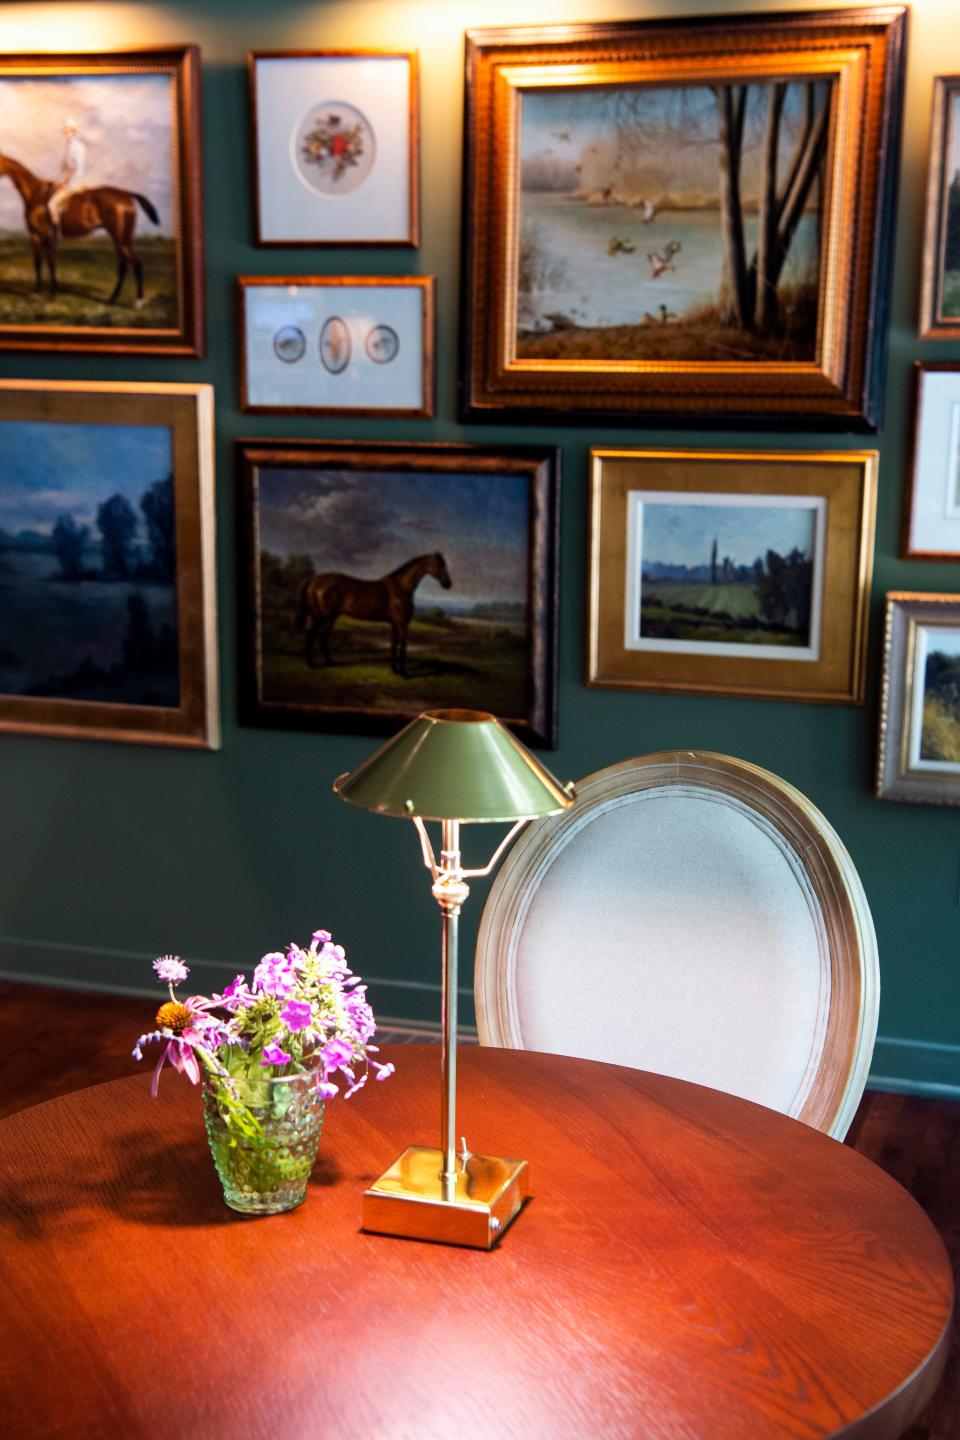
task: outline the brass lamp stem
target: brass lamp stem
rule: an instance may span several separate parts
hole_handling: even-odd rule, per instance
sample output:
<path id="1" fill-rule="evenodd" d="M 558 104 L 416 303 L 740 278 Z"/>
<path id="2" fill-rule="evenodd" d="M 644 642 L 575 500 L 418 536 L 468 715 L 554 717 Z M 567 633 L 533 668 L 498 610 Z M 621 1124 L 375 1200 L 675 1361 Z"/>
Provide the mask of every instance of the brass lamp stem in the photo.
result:
<path id="1" fill-rule="evenodd" d="M 441 1179 L 445 1200 L 452 1201 L 456 1193 L 456 1046 L 458 991 L 458 916 L 470 890 L 463 880 L 458 820 L 443 820 L 442 825 L 441 857 L 432 893 L 440 906 L 442 918 L 442 993 L 443 1004 L 441 1061 L 442 1065 L 441 1120 L 443 1155 Z"/>

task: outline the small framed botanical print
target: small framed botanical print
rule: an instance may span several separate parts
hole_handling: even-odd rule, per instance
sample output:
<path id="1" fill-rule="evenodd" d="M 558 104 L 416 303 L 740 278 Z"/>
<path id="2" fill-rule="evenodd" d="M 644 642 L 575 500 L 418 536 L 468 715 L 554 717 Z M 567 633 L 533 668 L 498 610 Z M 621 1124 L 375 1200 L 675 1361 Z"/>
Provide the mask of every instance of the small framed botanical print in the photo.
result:
<path id="1" fill-rule="evenodd" d="M 894 592 L 887 594 L 881 715 L 876 789 L 880 798 L 927 803 L 960 804 L 960 595 Z"/>
<path id="2" fill-rule="evenodd" d="M 255 242 L 262 246 L 306 246 L 341 245 L 416 246 L 419 242 L 418 80 L 416 52 L 371 51 L 261 51 L 248 56 L 254 170 Z"/>
<path id="3" fill-rule="evenodd" d="M 219 747 L 219 724 L 214 537 L 213 390 L 212 385 L 0 380 L 0 731 L 208 748 Z"/>
<path id="4" fill-rule="evenodd" d="M 596 450 L 592 451 L 588 684 L 598 687 L 686 691 L 842 703 L 862 703 L 868 601 L 872 564 L 877 452 L 719 452 Z"/>
<path id="5" fill-rule="evenodd" d="M 935 77 L 934 84 L 930 158 L 923 255 L 920 338 L 960 338 L 960 75 Z"/>
<path id="6" fill-rule="evenodd" d="M 397 417 L 428 417 L 434 413 L 434 286 L 433 277 L 346 277 L 239 277 L 238 286 L 241 365 L 241 409 L 254 413 L 288 413 L 390 415 Z"/>
<path id="7" fill-rule="evenodd" d="M 960 366 L 934 363 L 916 363 L 916 389 L 913 451 L 910 477 L 906 488 L 902 552 L 904 558 L 936 560 L 960 559 Z"/>

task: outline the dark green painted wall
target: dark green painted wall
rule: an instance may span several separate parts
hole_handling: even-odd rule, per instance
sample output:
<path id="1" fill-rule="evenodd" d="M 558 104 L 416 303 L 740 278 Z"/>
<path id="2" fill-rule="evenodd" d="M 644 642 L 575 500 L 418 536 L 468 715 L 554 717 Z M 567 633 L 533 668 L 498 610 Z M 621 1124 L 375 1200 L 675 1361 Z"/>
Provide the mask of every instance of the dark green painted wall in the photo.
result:
<path id="1" fill-rule="evenodd" d="M 233 438 L 240 435 L 552 441 L 563 444 L 560 748 L 546 757 L 564 780 L 638 753 L 681 745 L 740 755 L 780 774 L 811 796 L 841 833 L 863 877 L 880 938 L 883 990 L 876 1072 L 907 1081 L 960 1085 L 960 907 L 960 815 L 953 810 L 882 803 L 873 798 L 882 597 L 886 590 L 960 591 L 960 567 L 902 562 L 897 557 L 914 358 L 960 359 L 960 346 L 917 342 L 915 324 L 932 73 L 960 71 L 960 43 L 949 23 L 950 0 L 925 0 L 912 16 L 885 429 L 880 437 L 880 491 L 867 705 L 857 708 L 590 691 L 583 686 L 587 450 L 592 443 L 805 448 L 864 445 L 864 437 L 750 432 L 729 436 L 597 426 L 571 428 L 461 427 L 455 419 L 462 33 L 466 25 L 749 11 L 750 4 L 631 4 L 569 0 L 536 3 L 376 0 L 300 4 L 295 0 L 199 0 L 190 4 L 6 5 L 0 14 L 0 46 L 11 50 L 195 40 L 203 47 L 209 358 L 203 362 L 0 355 L 3 377 L 211 380 L 217 388 L 218 558 L 224 743 L 220 753 L 183 753 L 143 747 L 0 736 L 0 967 L 8 973 L 135 987 L 144 983 L 149 956 L 166 949 L 231 968 L 249 965 L 265 949 L 325 924 L 345 943 L 356 968 L 374 979 L 373 996 L 384 1014 L 436 1016 L 438 969 L 436 920 L 411 827 L 349 810 L 330 795 L 331 779 L 369 751 L 369 739 L 240 729 L 236 724 Z M 247 48 L 418 46 L 423 64 L 423 243 L 419 252 L 260 252 L 250 244 L 249 157 L 244 59 Z M 439 285 L 438 418 L 433 422 L 357 422 L 246 418 L 237 413 L 233 286 L 236 273 L 349 273 L 435 273 Z M 464 926 L 468 951 L 486 888 L 480 884 Z"/>

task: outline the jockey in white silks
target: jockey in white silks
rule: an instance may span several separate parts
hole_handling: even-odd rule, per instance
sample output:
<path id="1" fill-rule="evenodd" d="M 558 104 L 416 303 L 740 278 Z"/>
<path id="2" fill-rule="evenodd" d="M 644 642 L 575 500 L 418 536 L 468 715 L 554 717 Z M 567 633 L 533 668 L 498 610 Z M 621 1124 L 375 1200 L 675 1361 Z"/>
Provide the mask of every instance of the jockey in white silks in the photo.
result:
<path id="1" fill-rule="evenodd" d="M 86 145 L 78 136 L 76 123 L 69 119 L 64 122 L 63 129 L 65 140 L 64 154 L 59 177 L 48 201 L 48 209 L 54 225 L 59 225 L 63 211 L 71 196 L 84 188 L 84 177 L 86 165 Z"/>

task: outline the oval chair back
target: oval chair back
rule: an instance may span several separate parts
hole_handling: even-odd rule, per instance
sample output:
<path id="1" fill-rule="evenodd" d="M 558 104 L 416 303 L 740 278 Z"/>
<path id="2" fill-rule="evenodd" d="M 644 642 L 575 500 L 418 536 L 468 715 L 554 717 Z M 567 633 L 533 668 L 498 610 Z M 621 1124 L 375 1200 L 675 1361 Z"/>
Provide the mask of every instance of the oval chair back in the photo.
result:
<path id="1" fill-rule="evenodd" d="M 776 1109 L 842 1139 L 863 1093 L 876 1034 L 880 978 L 874 928 L 860 879 L 838 835 L 811 802 L 785 781 L 747 762 L 711 753 L 682 751 L 634 758 L 590 775 L 577 785 L 577 802 L 570 810 L 530 825 L 499 870 L 482 917 L 476 959 L 475 986 L 480 1043 L 561 1053 L 637 1067 L 707 1085 Z"/>

